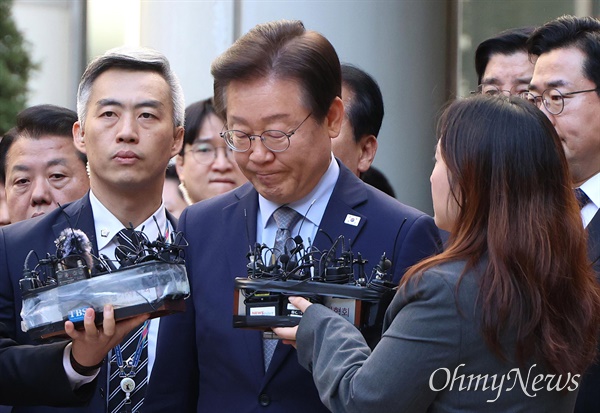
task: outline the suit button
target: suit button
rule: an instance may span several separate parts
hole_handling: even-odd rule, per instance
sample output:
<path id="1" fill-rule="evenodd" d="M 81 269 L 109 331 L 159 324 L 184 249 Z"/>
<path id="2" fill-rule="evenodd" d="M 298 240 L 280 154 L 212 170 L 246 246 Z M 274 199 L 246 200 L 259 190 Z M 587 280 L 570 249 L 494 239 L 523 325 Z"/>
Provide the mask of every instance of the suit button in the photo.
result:
<path id="1" fill-rule="evenodd" d="M 267 394 L 263 393 L 259 395 L 259 402 L 261 406 L 265 407 L 269 405 L 271 401 L 269 396 Z"/>

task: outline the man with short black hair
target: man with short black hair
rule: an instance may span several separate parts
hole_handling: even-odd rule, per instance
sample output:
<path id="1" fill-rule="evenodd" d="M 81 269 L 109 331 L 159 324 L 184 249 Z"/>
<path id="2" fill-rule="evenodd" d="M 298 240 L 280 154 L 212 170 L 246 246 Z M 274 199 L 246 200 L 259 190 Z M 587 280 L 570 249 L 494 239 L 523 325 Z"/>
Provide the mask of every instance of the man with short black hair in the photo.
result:
<path id="1" fill-rule="evenodd" d="M 77 114 L 69 109 L 52 105 L 36 105 L 23 110 L 17 115 L 16 126 L 5 134 L 0 143 L 0 179 L 5 185 L 6 197 L 10 222 L 13 223 L 48 213 L 61 204 L 66 204 L 82 197 L 89 190 L 89 179 L 86 172 L 87 157 L 74 146 L 72 136 L 72 128 L 77 119 Z"/>
<path id="2" fill-rule="evenodd" d="M 149 241 L 168 238 L 177 222 L 166 210 L 162 198 L 165 171 L 171 157 L 179 153 L 182 144 L 185 103 L 181 86 L 165 56 L 154 50 L 143 48 L 116 48 L 90 61 L 81 79 L 77 97 L 78 119 L 73 126 L 72 136 L 75 147 L 88 156 L 90 180 L 90 191 L 80 199 L 56 209 L 43 216 L 0 228 L 0 321 L 7 326 L 8 334 L 21 344 L 32 341 L 20 327 L 21 295 L 19 284 L 26 256 L 33 250 L 40 258 L 56 250 L 55 241 L 64 228 L 81 229 L 89 238 L 94 256 L 105 255 L 108 260 L 114 260 L 121 230 L 130 228 L 143 232 Z M 158 329 L 158 318 L 142 325 L 129 341 L 134 342 L 131 355 L 118 348 L 112 355 L 121 354 L 123 361 L 105 362 L 99 375 L 98 387 L 88 407 L 76 412 L 107 413 L 127 411 L 133 413 L 139 412 L 154 359 Z M 14 412 L 53 412 L 47 408 L 32 408 L 25 411 L 15 407 Z M 121 376 L 134 381 L 133 391 L 127 392 L 132 386 L 129 380 L 127 386 L 118 385 Z M 145 353 L 144 348 L 148 349 L 148 358 L 133 356 Z M 108 380 L 108 365 L 115 380 Z M 94 265 L 91 276 L 99 273 Z"/>
<path id="3" fill-rule="evenodd" d="M 529 36 L 533 31 L 534 27 L 521 27 L 523 28 L 508 29 L 480 43 L 475 51 L 475 67 L 478 77 L 479 91 L 486 94 L 495 94 L 500 93 L 517 95 L 526 92 L 532 75 L 534 64 L 527 51 L 526 43 Z"/>
<path id="4" fill-rule="evenodd" d="M 234 152 L 237 163 L 249 182 L 234 190 L 188 207 L 181 215 L 178 229 L 182 231 L 189 243 L 186 254 L 191 287 L 186 313 L 168 317 L 161 321 L 157 358 L 144 412 L 262 412 L 285 413 L 326 412 L 309 373 L 300 366 L 294 348 L 264 337 L 261 331 L 232 328 L 234 279 L 248 274 L 247 255 L 252 246 L 265 244 L 277 259 L 287 250 L 285 231 L 320 251 L 333 249 L 333 239 L 344 236 L 340 244 L 367 260 L 364 271 L 370 275 L 385 251 L 391 262 L 390 274 L 396 284 L 409 266 L 438 251 L 439 234 L 431 217 L 399 202 L 364 183 L 332 155 L 332 141 L 339 133 L 344 116 L 340 63 L 335 49 L 323 35 L 306 29 L 300 21 L 284 20 L 257 25 L 212 63 L 215 107 L 225 121 L 222 136 Z"/>
<path id="5" fill-rule="evenodd" d="M 563 16 L 545 24 L 535 31 L 528 41 L 528 51 L 537 57 L 533 77 L 529 86 L 529 99 L 545 113 L 554 126 L 562 142 L 571 173 L 573 187 L 580 203 L 583 224 L 588 231 L 588 254 L 600 282 L 600 162 L 600 20 L 590 17 Z M 597 363 L 590 368 L 582 380 L 575 411 L 579 413 L 600 411 L 600 364 Z"/>

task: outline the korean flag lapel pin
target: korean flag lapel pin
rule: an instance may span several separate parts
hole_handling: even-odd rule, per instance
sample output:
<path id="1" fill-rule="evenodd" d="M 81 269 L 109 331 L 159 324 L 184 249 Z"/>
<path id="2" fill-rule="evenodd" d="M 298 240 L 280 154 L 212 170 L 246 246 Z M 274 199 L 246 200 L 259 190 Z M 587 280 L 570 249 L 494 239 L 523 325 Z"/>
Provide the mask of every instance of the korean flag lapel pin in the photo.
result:
<path id="1" fill-rule="evenodd" d="M 344 223 L 350 225 L 355 226 L 355 227 L 359 225 L 361 218 L 357 216 L 351 214 L 347 214 L 346 219 L 345 217 Z"/>

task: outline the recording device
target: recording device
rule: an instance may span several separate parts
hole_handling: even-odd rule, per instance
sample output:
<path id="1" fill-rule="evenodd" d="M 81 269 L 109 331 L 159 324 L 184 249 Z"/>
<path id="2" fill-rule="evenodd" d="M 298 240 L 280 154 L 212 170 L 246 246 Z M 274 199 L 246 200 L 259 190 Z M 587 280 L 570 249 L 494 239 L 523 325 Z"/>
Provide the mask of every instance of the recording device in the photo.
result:
<path id="1" fill-rule="evenodd" d="M 23 277 L 19 283 L 23 298 L 23 305 L 21 313 L 23 331 L 28 332 L 33 339 L 64 335 L 64 321 L 71 320 L 77 328 L 83 328 L 83 317 L 87 308 L 94 308 L 96 315 L 96 324 L 102 324 L 103 316 L 102 312 L 105 304 L 113 304 L 116 321 L 146 313 L 152 318 L 185 310 L 184 300 L 190 293 L 183 255 L 183 248 L 188 244 L 180 232 L 172 233 L 168 240 L 161 236 L 152 243 L 142 231 L 127 230 L 127 235 L 118 237 L 120 243 L 115 250 L 116 264 L 104 255 L 96 256 L 92 253 L 92 246 L 86 234 L 79 229 L 65 228 L 55 241 L 56 252 L 39 258 L 33 250 L 28 254 L 24 264 Z M 31 266 L 35 256 L 37 262 Z"/>
<path id="2" fill-rule="evenodd" d="M 308 241 L 309 246 L 305 247 L 301 236 L 293 238 L 295 246 L 276 257 L 272 249 L 263 244 L 256 244 L 248 249 L 247 277 L 235 278 L 233 326 L 237 328 L 250 328 L 268 331 L 273 327 L 288 327 L 298 325 L 302 314 L 298 309 L 289 303 L 288 296 L 302 296 L 313 302 L 324 304 L 349 321 L 361 331 L 372 348 L 379 341 L 385 312 L 397 289 L 388 272 L 392 264 L 384 252 L 369 276 L 364 269 L 368 261 L 359 253 L 354 253 L 350 248 L 346 248 L 346 242 L 343 236 L 331 240 L 333 245 L 327 250 L 319 251 Z"/>

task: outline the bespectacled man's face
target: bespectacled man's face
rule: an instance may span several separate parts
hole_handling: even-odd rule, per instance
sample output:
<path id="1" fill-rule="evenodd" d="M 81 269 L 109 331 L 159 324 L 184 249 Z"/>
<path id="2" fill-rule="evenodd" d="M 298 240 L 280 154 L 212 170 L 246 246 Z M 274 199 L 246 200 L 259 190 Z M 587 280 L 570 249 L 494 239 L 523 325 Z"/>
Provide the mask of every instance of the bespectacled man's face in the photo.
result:
<path id="1" fill-rule="evenodd" d="M 530 60 L 528 53 L 521 51 L 510 54 L 506 54 L 496 53 L 491 55 L 481 80 L 481 85 L 485 86 L 489 85 L 493 86 L 506 93 L 517 95 L 528 91 L 528 86 L 531 80 L 534 68 L 534 64 Z"/>
<path id="2" fill-rule="evenodd" d="M 564 96 L 564 108 L 560 114 L 554 115 L 548 112 L 542 104 L 541 109 L 552 122 L 561 140 L 569 164 L 574 185 L 578 186 L 600 171 L 600 97 L 597 92 L 590 92 Z M 547 88 L 555 88 L 563 94 L 576 91 L 592 89 L 597 87 L 594 82 L 584 77 L 582 68 L 585 62 L 585 54 L 576 47 L 566 47 L 552 50 L 539 56 L 536 63 L 532 80 L 529 88 L 531 93 L 536 96 L 541 95 Z"/>
<path id="3" fill-rule="evenodd" d="M 235 157 L 240 169 L 260 194 L 270 201 L 281 204 L 290 203 L 299 200 L 308 195 L 317 184 L 327 169 L 331 160 L 331 139 L 338 135 L 343 115 L 343 105 L 339 97 L 334 100 L 325 119 L 321 121 L 315 120 L 313 116 L 307 116 L 312 112 L 303 103 L 301 98 L 302 94 L 298 82 L 294 80 L 263 78 L 251 81 L 232 81 L 227 87 L 226 99 L 227 111 L 227 128 L 258 135 L 267 130 L 280 130 L 286 133 L 301 125 L 290 139 L 290 146 L 285 151 L 276 153 L 271 151 L 257 138 L 251 142 L 250 148 L 245 152 L 236 152 Z"/>

